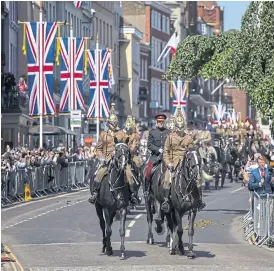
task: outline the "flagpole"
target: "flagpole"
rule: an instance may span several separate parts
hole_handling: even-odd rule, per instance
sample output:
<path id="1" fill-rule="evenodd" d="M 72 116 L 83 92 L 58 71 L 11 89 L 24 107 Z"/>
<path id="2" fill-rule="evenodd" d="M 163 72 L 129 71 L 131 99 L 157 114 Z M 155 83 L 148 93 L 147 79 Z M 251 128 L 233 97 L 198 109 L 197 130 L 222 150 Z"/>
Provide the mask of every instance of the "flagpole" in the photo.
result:
<path id="1" fill-rule="evenodd" d="M 95 60 L 96 66 L 96 87 L 97 93 L 96 91 L 97 97 L 97 103 L 96 101 L 97 109 L 97 127 L 96 131 L 97 133 L 97 143 L 99 139 L 100 128 L 99 107 L 100 107 L 99 100 L 100 95 L 99 84 L 99 69 L 100 69 L 98 61 L 99 53 L 99 42 L 98 33 L 97 31 L 96 46 L 96 53 L 95 55 L 97 59 Z"/>
<path id="2" fill-rule="evenodd" d="M 43 74 L 42 65 L 43 67 L 42 49 L 45 49 L 43 48 L 42 47 L 41 42 L 43 38 L 41 28 L 42 30 L 43 14 L 42 5 L 42 1 L 40 1 L 39 20 L 39 24 L 38 24 L 40 32 L 39 30 L 39 32 L 40 48 L 37 49 L 40 50 L 38 55 L 39 59 L 39 70 L 40 74 L 39 79 L 39 100 L 40 106 L 39 104 L 40 112 L 40 130 L 39 143 L 41 149 L 43 146 L 43 106 L 42 92 L 43 86 L 42 82 L 41 77 Z"/>

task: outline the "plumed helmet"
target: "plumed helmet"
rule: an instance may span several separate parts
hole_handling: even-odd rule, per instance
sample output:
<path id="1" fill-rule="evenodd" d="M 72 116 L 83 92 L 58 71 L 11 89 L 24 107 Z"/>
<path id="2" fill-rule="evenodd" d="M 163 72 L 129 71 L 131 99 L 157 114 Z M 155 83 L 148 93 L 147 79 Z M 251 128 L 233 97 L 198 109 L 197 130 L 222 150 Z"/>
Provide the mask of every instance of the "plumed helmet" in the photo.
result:
<path id="1" fill-rule="evenodd" d="M 132 127 L 132 125 L 133 119 L 131 115 L 128 115 L 127 119 L 126 120 L 125 126 L 126 130 L 130 130 Z"/>
<path id="2" fill-rule="evenodd" d="M 112 103 L 111 105 L 110 114 L 108 119 L 108 123 L 114 126 L 117 126 L 118 124 L 118 118 L 115 113 L 115 103 Z"/>
<path id="3" fill-rule="evenodd" d="M 168 121 L 168 129 L 173 130 L 175 125 L 174 119 L 175 118 L 171 115 Z"/>
<path id="4" fill-rule="evenodd" d="M 174 118 L 174 122 L 176 127 L 180 129 L 186 128 L 186 124 L 183 113 L 182 112 L 181 106 L 178 106 L 176 112 L 176 114 Z"/>

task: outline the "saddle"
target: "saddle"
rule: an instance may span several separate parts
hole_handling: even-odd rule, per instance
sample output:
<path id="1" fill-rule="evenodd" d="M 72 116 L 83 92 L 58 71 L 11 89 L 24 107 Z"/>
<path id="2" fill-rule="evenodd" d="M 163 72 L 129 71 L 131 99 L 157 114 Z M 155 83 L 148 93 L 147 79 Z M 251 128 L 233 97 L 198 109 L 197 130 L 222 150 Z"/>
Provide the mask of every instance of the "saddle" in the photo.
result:
<path id="1" fill-rule="evenodd" d="M 156 170 L 161 163 L 161 161 L 163 160 L 159 159 L 158 160 L 154 162 L 150 172 L 150 180 L 152 178 Z"/>

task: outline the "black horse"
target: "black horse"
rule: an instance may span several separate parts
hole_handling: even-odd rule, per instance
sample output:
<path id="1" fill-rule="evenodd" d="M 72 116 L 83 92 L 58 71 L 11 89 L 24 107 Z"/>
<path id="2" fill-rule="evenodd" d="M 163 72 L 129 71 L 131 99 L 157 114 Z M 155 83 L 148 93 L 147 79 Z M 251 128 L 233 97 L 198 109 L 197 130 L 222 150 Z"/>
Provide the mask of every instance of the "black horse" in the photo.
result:
<path id="1" fill-rule="evenodd" d="M 165 229 L 164 224 L 166 216 L 167 220 L 167 227 L 168 229 L 166 238 L 167 246 L 168 248 L 170 245 L 170 229 L 172 229 L 172 222 L 170 214 L 165 214 L 161 209 L 161 205 L 164 201 L 164 197 L 162 184 L 163 170 L 163 164 L 159 156 L 159 160 L 154 163 L 152 170 L 151 177 L 151 181 L 149 191 L 149 195 L 145 199 L 145 204 L 147 212 L 148 234 L 147 239 L 147 243 L 151 245 L 154 244 L 154 239 L 152 231 L 153 216 L 155 215 L 155 221 L 156 225 L 155 230 L 158 235 L 164 234 Z M 145 186 L 145 177 L 148 163 L 146 163 L 143 170 L 143 191 Z"/>
<path id="2" fill-rule="evenodd" d="M 111 160 L 110 161 L 108 171 L 108 175 L 104 176 L 101 183 L 100 190 L 97 200 L 95 204 L 97 215 L 99 217 L 100 225 L 103 235 L 103 245 L 102 252 L 107 254 L 109 256 L 113 254 L 113 251 L 111 245 L 111 239 L 112 231 L 111 227 L 117 210 L 119 210 L 121 215 L 120 226 L 120 234 L 121 240 L 120 253 L 121 251 L 120 258 L 125 260 L 125 247 L 124 243 L 125 233 L 125 225 L 127 212 L 127 208 L 129 204 L 130 194 L 128 185 L 126 181 L 125 174 L 125 168 L 127 164 L 130 155 L 129 148 L 127 144 L 129 142 L 122 143 L 118 143 L 116 138 L 114 139 L 115 145 L 115 150 Z"/>
<path id="3" fill-rule="evenodd" d="M 199 170 L 199 163 L 196 151 L 188 151 L 185 155 L 184 159 L 180 163 L 174 173 L 174 178 L 171 185 L 172 218 L 173 226 L 173 236 L 171 242 L 170 254 L 175 255 L 176 253 L 180 255 L 184 255 L 184 248 L 182 238 L 183 233 L 182 218 L 187 212 L 188 214 L 189 223 L 188 230 L 189 241 L 188 248 L 189 250 L 187 256 L 190 258 L 195 258 L 196 256 L 193 251 L 194 222 L 196 217 L 198 204 L 198 196 L 199 191 L 197 186 L 195 182 L 196 182 Z"/>

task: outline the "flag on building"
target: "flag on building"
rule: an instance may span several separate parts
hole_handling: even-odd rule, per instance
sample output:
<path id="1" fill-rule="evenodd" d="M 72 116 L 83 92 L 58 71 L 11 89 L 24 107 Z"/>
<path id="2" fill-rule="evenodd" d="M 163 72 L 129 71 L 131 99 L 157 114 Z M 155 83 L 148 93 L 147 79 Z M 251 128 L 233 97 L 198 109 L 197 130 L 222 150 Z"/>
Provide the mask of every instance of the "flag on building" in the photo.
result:
<path id="1" fill-rule="evenodd" d="M 55 40 L 57 29 L 57 23 L 53 22 L 48 23 L 44 22 L 40 23 L 36 22 L 29 22 L 24 25 L 27 38 L 27 44 L 26 48 L 27 53 L 28 73 L 28 84 L 30 96 L 29 112 L 30 116 L 37 116 L 42 113 L 43 116 L 48 115 L 55 115 L 55 106 L 53 100 L 53 80 L 54 62 Z M 42 103 L 40 106 L 40 92 L 42 96 Z"/>
<path id="2" fill-rule="evenodd" d="M 187 90 L 188 85 L 186 81 L 178 80 L 172 82 L 173 99 L 173 116 L 175 116 L 176 115 L 177 107 L 180 106 L 184 115 L 185 121 L 187 121 L 187 104 L 188 88 Z"/>
<path id="3" fill-rule="evenodd" d="M 109 55 L 110 53 L 109 58 L 108 70 L 109 78 L 109 87 L 112 88 L 112 85 L 115 85 L 115 82 L 113 74 L 112 58 L 112 52 L 113 51 L 109 50 Z"/>
<path id="4" fill-rule="evenodd" d="M 226 112 L 227 116 L 227 121 L 228 119 L 230 123 L 236 124 L 238 122 L 239 118 L 239 117 L 238 113 L 234 111 L 234 108 L 233 110 L 230 114 L 230 112 Z"/>
<path id="5" fill-rule="evenodd" d="M 75 8 L 80 8 L 81 6 L 82 1 L 74 1 L 74 4 Z"/>
<path id="6" fill-rule="evenodd" d="M 85 45 L 85 38 L 78 38 L 70 37 L 68 38 L 60 38 L 61 64 L 61 73 L 60 71 L 61 78 L 61 82 L 60 91 L 61 95 L 60 106 L 60 112 L 64 113 L 68 113 L 74 110 L 81 110 L 85 105 L 82 95 L 83 91 L 83 56 Z"/>
<path id="7" fill-rule="evenodd" d="M 221 104 L 216 104 L 218 105 L 213 105 L 212 108 L 212 119 L 214 124 L 218 124 L 218 123 L 221 119 L 223 123 L 225 119 L 225 105 Z"/>
<path id="8" fill-rule="evenodd" d="M 177 37 L 175 31 L 174 33 L 171 37 L 167 44 L 164 48 L 157 60 L 157 62 L 161 61 L 163 59 L 168 55 L 171 50 L 172 53 L 172 57 L 173 57 L 176 51 L 178 45 L 180 41 L 180 39 L 179 34 Z"/>
<path id="9" fill-rule="evenodd" d="M 109 68 L 110 55 L 108 50 L 92 50 L 88 52 L 88 59 L 90 74 L 90 105 L 87 114 L 87 118 L 108 118 L 110 110 L 109 109 L 109 100 L 108 96 L 109 82 L 109 75 L 108 66 Z M 98 84 L 98 89 L 97 87 Z"/>

